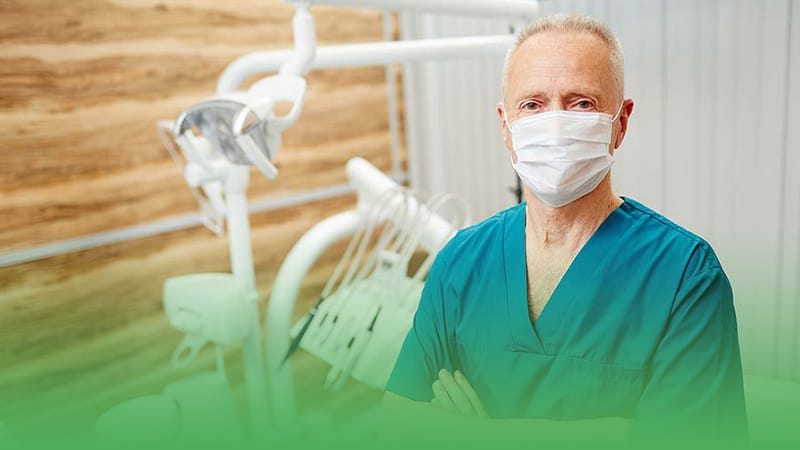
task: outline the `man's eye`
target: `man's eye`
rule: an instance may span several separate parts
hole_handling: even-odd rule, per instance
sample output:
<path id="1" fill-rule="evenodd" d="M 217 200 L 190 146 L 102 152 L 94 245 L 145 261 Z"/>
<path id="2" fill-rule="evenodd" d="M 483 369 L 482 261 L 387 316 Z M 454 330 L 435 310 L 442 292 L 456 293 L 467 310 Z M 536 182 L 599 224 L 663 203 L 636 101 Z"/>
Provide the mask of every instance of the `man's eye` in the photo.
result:
<path id="1" fill-rule="evenodd" d="M 576 103 L 576 107 L 579 109 L 592 109 L 594 105 L 593 105 L 591 101 L 587 100 L 583 100 Z"/>
<path id="2" fill-rule="evenodd" d="M 526 111 L 534 111 L 538 109 L 539 109 L 539 105 L 537 103 L 533 102 L 526 102 L 521 105 L 521 110 Z"/>

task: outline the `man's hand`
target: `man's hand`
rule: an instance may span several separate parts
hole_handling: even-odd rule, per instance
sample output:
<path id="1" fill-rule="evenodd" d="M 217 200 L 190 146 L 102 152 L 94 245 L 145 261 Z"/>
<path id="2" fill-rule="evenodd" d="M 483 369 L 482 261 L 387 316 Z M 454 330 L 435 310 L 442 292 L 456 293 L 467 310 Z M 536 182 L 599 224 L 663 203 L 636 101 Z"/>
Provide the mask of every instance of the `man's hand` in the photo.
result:
<path id="1" fill-rule="evenodd" d="M 453 376 L 449 371 L 442 369 L 439 373 L 439 379 L 432 384 L 434 397 L 431 403 L 439 406 L 446 410 L 469 416 L 488 417 L 477 394 L 467 380 L 460 371 L 455 371 Z"/>

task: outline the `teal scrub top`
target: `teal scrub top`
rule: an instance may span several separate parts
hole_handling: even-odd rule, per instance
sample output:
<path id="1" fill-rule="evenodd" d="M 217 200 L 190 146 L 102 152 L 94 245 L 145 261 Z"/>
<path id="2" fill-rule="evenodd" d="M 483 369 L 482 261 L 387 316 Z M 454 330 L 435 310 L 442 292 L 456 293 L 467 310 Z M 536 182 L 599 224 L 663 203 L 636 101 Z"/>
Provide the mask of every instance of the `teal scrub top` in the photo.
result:
<path id="1" fill-rule="evenodd" d="M 431 401 L 433 384 L 440 369 L 460 370 L 474 387 L 490 416 L 497 418 L 537 418 L 572 420 L 611 417 L 634 418 L 636 429 L 669 432 L 680 430 L 716 434 L 744 433 L 746 421 L 737 330 L 731 286 L 713 250 L 707 242 L 632 199 L 624 198 L 623 204 L 611 213 L 576 256 L 535 323 L 531 323 L 528 308 L 525 238 L 526 209 L 524 203 L 501 212 L 483 222 L 459 232 L 439 254 L 430 271 L 414 320 L 385 390 L 416 401 Z"/>

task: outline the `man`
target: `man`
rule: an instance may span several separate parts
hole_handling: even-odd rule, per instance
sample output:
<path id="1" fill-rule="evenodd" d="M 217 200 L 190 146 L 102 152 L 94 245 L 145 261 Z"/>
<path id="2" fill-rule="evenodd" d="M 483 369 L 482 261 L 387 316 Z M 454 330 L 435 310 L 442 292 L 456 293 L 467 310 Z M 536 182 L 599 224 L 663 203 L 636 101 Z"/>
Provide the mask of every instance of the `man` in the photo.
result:
<path id="1" fill-rule="evenodd" d="M 430 272 L 415 318 L 386 389 L 385 405 L 396 410 L 427 411 L 433 406 L 462 414 L 510 420 L 535 436 L 538 425 L 551 424 L 562 437 L 590 429 L 588 424 L 600 424 L 600 430 L 647 439 L 685 437 L 687 442 L 739 443 L 744 439 L 746 424 L 736 322 L 730 285 L 711 247 L 705 241 L 630 198 L 620 198 L 612 192 L 609 169 L 627 131 L 634 104 L 624 97 L 622 50 L 615 36 L 599 20 L 577 16 L 558 16 L 541 19 L 521 35 L 506 59 L 503 102 L 497 109 L 512 164 L 525 185 L 525 202 L 458 233 L 438 256 Z"/>

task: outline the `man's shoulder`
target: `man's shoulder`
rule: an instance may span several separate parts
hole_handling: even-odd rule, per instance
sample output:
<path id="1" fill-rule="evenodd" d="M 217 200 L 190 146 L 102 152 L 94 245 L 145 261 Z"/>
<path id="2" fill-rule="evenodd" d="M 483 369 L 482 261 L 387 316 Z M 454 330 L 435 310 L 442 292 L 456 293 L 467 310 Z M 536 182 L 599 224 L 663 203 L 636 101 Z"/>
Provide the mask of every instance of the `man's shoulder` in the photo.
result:
<path id="1" fill-rule="evenodd" d="M 490 236 L 501 236 L 508 220 L 522 216 L 524 218 L 525 204 L 521 203 L 500 211 L 478 223 L 464 228 L 459 231 L 452 241 L 467 241 L 473 239 L 479 238 L 483 239 Z"/>
<path id="2" fill-rule="evenodd" d="M 508 221 L 518 218 L 520 214 L 524 215 L 524 204 L 518 204 L 501 211 L 478 223 L 462 229 L 447 243 L 440 253 L 441 258 L 450 262 L 468 263 L 468 260 L 480 257 L 482 253 L 492 248 L 497 249 L 504 240 Z"/>
<path id="3" fill-rule="evenodd" d="M 686 259 L 686 272 L 698 272 L 716 268 L 721 269 L 720 263 L 711 245 L 701 236 L 679 225 L 665 216 L 640 202 L 626 197 L 625 202 L 626 212 L 636 219 L 637 226 L 635 230 L 636 234 L 646 238 L 642 244 L 648 244 L 653 240 L 662 251 L 673 253 L 682 253 Z"/>

